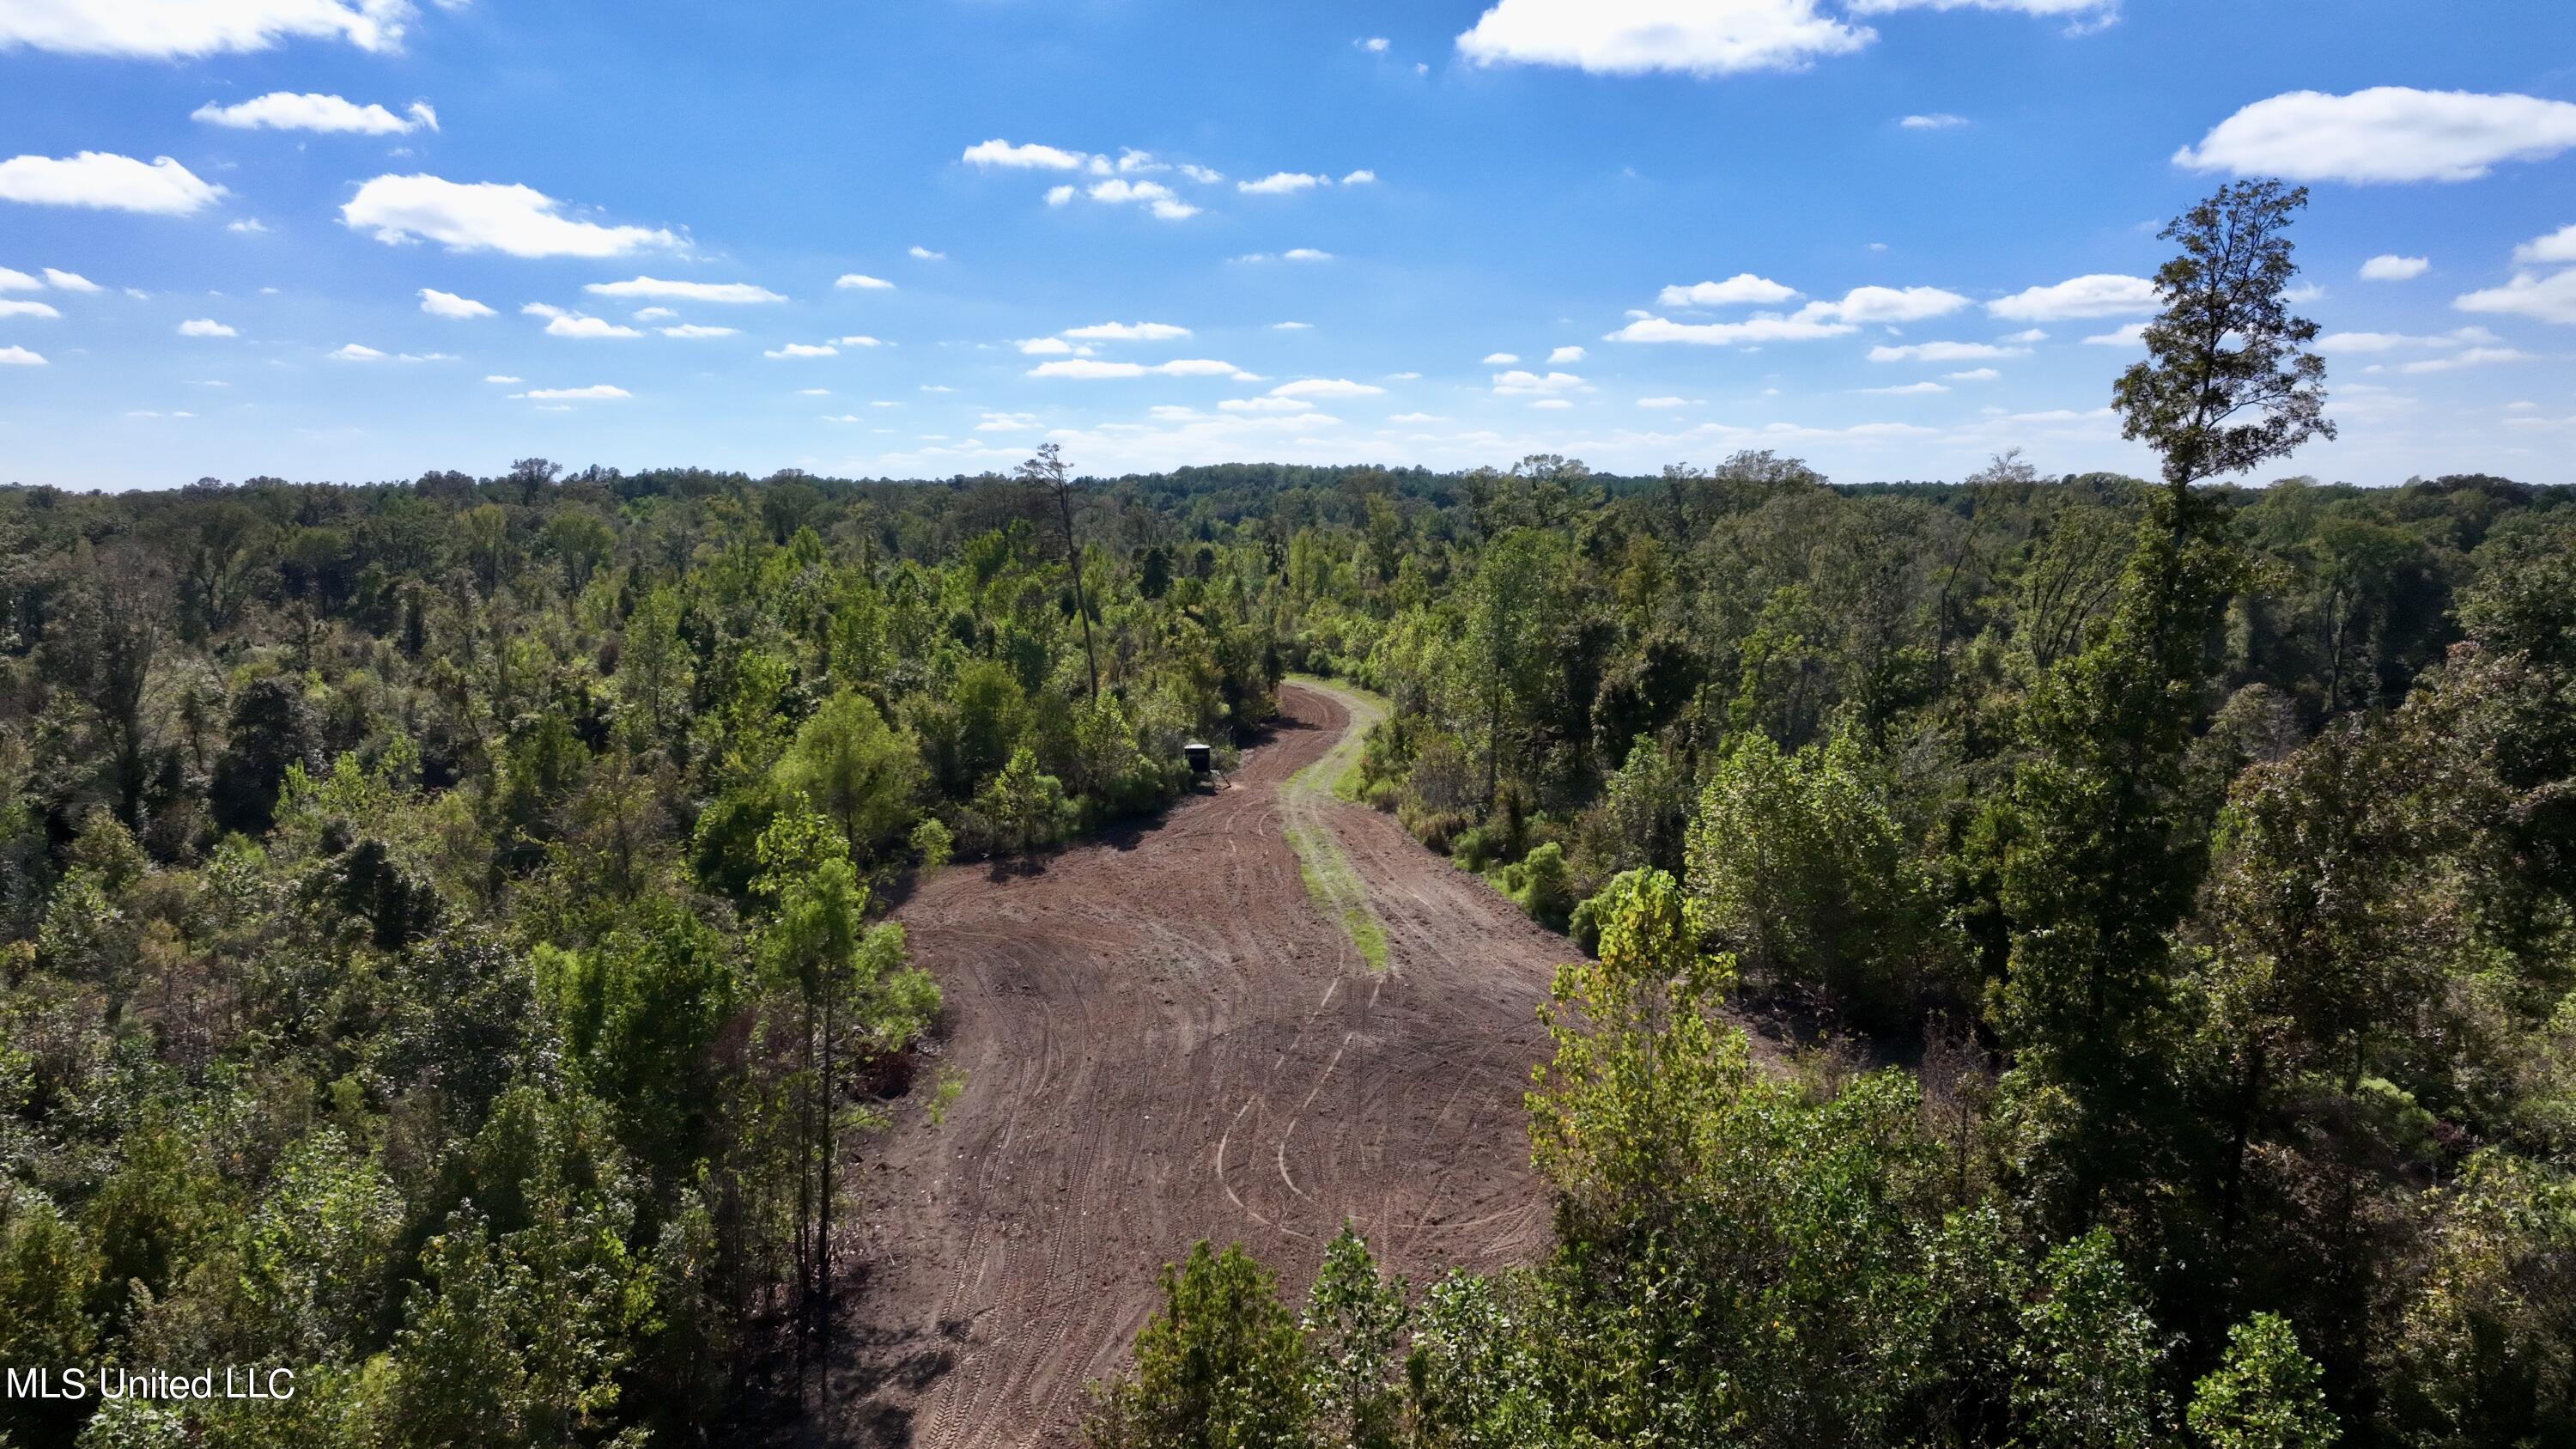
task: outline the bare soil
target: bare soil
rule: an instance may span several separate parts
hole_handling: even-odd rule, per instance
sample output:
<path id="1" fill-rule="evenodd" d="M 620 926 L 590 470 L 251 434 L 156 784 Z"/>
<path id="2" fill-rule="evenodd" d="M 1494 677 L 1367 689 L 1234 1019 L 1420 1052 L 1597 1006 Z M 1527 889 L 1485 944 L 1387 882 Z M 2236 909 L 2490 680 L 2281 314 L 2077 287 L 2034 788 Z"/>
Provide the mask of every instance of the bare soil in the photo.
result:
<path id="1" fill-rule="evenodd" d="M 1548 1239 L 1548 1200 L 1529 1168 L 1522 1096 L 1547 1044 L 1535 1012 L 1569 943 L 1529 923 L 1506 900 L 1413 842 L 1390 817 L 1327 796 L 1298 802 L 1328 825 L 1360 876 L 1388 943 L 1388 970 L 1372 972 L 1347 932 L 1312 901 L 1284 832 L 1282 786 L 1342 737 L 1349 714 L 1330 692 L 1293 683 L 1281 688 L 1282 721 L 1231 777 L 1152 822 L 1020 868 L 957 867 L 928 882 L 898 911 L 916 955 L 945 991 L 944 1065 L 965 1073 L 966 1089 L 937 1125 L 912 1108 L 866 1150 L 859 1186 L 863 1273 L 844 1330 L 854 1353 L 834 1382 L 840 1442 L 965 1446 L 1072 1443 L 1089 1384 L 1122 1370 L 1133 1336 L 1158 1303 L 1157 1271 L 1199 1239 L 1241 1243 L 1300 1291 L 1345 1219 L 1365 1234 L 1384 1265 L 1422 1281 L 1452 1265 L 1487 1270 L 1533 1259 Z"/>

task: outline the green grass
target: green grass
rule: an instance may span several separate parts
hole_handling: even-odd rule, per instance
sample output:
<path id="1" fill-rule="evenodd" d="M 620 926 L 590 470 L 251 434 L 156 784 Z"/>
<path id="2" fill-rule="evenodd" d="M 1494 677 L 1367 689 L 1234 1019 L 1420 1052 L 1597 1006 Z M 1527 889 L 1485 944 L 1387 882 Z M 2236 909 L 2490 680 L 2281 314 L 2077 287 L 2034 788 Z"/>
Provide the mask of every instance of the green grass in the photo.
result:
<path id="1" fill-rule="evenodd" d="M 1327 753 L 1282 783 L 1280 794 L 1286 837 L 1299 858 L 1301 877 L 1310 897 L 1327 916 L 1338 923 L 1372 974 L 1386 972 L 1391 958 L 1384 929 L 1368 899 L 1365 884 L 1320 809 L 1326 798 L 1357 800 L 1366 733 L 1388 712 L 1385 700 L 1347 685 L 1310 676 L 1290 676 L 1296 682 L 1334 696 L 1350 714 L 1351 725 Z"/>

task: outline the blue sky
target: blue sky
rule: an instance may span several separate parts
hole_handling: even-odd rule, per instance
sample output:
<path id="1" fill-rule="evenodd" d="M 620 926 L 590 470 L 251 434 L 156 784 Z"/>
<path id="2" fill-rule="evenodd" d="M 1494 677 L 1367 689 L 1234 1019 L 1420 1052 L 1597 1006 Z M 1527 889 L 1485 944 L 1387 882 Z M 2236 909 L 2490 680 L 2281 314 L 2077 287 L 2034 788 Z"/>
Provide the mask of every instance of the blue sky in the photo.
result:
<path id="1" fill-rule="evenodd" d="M 2369 484 L 2474 468 L 2550 483 L 2576 479 L 2576 9 L 2557 0 L 2339 0 L 2333 7 L 2196 0 L 1477 0 L 1405 5 L 986 0 L 712 6 L 653 0 L 0 0 L 0 478 L 81 487 L 167 486 L 202 476 L 353 480 L 501 469 L 512 458 L 928 477 L 1009 465 L 1052 438 L 1088 473 L 1234 460 L 1500 465 L 1545 450 L 1628 471 L 1770 446 L 1847 481 L 1957 476 L 2015 445 L 2046 470 L 2149 467 L 2103 410 L 2169 216 L 2232 175 L 2290 173 L 2315 189 L 2297 236 L 2344 435 L 2284 468 Z"/>

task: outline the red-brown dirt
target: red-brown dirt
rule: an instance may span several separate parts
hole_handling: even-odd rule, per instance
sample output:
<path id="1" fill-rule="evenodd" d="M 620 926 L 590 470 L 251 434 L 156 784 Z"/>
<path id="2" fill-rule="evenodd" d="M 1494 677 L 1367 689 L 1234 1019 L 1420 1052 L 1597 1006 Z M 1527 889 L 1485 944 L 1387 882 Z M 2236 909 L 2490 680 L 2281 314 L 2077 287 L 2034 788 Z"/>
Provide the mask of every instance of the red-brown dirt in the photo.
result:
<path id="1" fill-rule="evenodd" d="M 1342 705 L 1322 690 L 1286 685 L 1280 726 L 1217 791 L 1187 799 L 1151 825 L 1052 855 L 1033 874 L 957 867 L 929 882 L 898 912 L 916 955 L 945 991 L 944 1061 L 967 1085 L 939 1125 L 912 1111 L 868 1152 L 858 1189 L 865 1280 L 846 1320 L 856 1356 L 835 1384 L 843 1439 L 945 1448 L 1070 1442 L 1085 1406 L 1084 1385 L 1122 1369 L 1134 1334 L 1157 1304 L 1156 1271 L 1199 1239 L 1240 1242 L 1299 1290 L 1344 1219 L 1360 1228 L 1385 1266 L 1422 1280 L 1452 1265 L 1487 1270 L 1533 1258 L 1548 1238 L 1547 1197 L 1529 1169 L 1522 1096 L 1547 1043 L 1535 1014 L 1567 942 L 1534 926 L 1489 888 L 1417 846 L 1390 817 L 1328 798 L 1321 811 L 1357 868 L 1388 937 L 1391 969 L 1373 975 L 1338 925 L 1311 903 L 1279 819 L 1282 782 L 1324 753 L 1349 724 Z"/>

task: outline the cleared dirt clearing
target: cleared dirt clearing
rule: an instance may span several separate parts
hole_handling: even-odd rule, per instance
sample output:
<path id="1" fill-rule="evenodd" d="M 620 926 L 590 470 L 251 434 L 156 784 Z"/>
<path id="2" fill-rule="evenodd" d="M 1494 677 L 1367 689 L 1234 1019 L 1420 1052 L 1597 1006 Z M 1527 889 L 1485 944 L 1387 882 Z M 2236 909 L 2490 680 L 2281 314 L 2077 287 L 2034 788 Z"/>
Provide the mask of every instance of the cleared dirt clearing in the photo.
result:
<path id="1" fill-rule="evenodd" d="M 1281 814 L 1281 785 L 1340 738 L 1349 716 L 1329 692 L 1291 683 L 1280 690 L 1284 722 L 1220 791 L 1190 799 L 1139 832 L 1067 851 L 1027 875 L 958 868 L 929 883 L 897 915 L 947 996 L 947 1062 L 969 1079 L 943 1126 L 911 1119 L 875 1149 L 861 1189 L 869 1277 L 850 1313 L 858 1356 L 836 1391 L 861 1441 L 953 1446 L 1070 1442 L 1088 1381 L 1114 1373 L 1156 1300 L 1155 1272 L 1198 1238 L 1240 1242 L 1299 1286 L 1344 1218 L 1356 1224 L 1390 1267 L 1420 1278 L 1451 1264 L 1485 1269 L 1531 1258 L 1548 1238 L 1545 1197 L 1528 1170 L 1522 1095 L 1547 1043 L 1534 1014 L 1568 945 L 1408 838 L 1390 817 L 1327 796 L 1299 803 L 1341 843 L 1386 934 L 1390 969 L 1372 973 L 1342 927 L 1310 901 Z"/>

